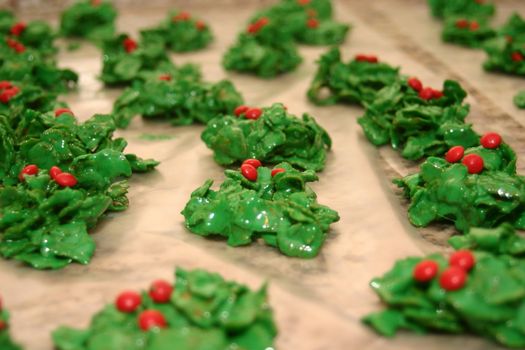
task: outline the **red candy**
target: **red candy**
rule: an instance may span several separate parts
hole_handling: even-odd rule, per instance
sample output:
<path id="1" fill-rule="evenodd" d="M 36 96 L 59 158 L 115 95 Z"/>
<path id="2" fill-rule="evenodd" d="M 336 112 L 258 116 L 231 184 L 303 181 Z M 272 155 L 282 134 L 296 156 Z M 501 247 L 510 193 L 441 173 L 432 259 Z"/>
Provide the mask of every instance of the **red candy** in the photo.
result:
<path id="1" fill-rule="evenodd" d="M 254 23 L 250 24 L 247 29 L 248 33 L 252 33 L 252 34 L 256 33 L 263 27 L 269 23 L 269 19 L 266 17 L 262 17 Z"/>
<path id="2" fill-rule="evenodd" d="M 173 289 L 172 285 L 168 282 L 164 280 L 158 280 L 153 282 L 150 288 L 149 293 L 150 297 L 152 298 L 154 302 L 159 303 L 165 303 L 170 300 Z"/>
<path id="3" fill-rule="evenodd" d="M 297 0 L 297 3 L 304 6 L 304 5 L 308 5 L 310 2 L 310 0 Z"/>
<path id="4" fill-rule="evenodd" d="M 520 62 L 524 60 L 524 59 L 523 55 L 519 52 L 513 52 L 511 56 L 512 61 L 516 62 Z"/>
<path id="5" fill-rule="evenodd" d="M 373 55 L 358 54 L 355 56 L 355 60 L 361 62 L 377 63 L 378 61 L 378 60 L 377 56 Z"/>
<path id="6" fill-rule="evenodd" d="M 279 173 L 285 172 L 285 169 L 281 168 L 276 168 L 271 171 L 271 176 L 273 177 Z"/>
<path id="7" fill-rule="evenodd" d="M 318 28 L 319 24 L 318 20 L 314 18 L 309 18 L 307 21 L 307 27 L 313 29 Z"/>
<path id="8" fill-rule="evenodd" d="M 25 179 L 24 175 L 35 175 L 37 174 L 39 169 L 36 165 L 32 164 L 25 166 L 20 172 L 18 177 L 20 181 L 24 181 Z"/>
<path id="9" fill-rule="evenodd" d="M 8 326 L 6 322 L 2 320 L 0 320 L 0 331 L 6 329 L 7 329 Z"/>
<path id="10" fill-rule="evenodd" d="M 415 77 L 411 77 L 413 78 L 409 78 L 407 82 L 410 87 L 414 90 L 418 92 L 422 90 L 423 88 L 422 82 L 417 78 Z"/>
<path id="11" fill-rule="evenodd" d="M 448 291 L 454 291 L 462 288 L 465 283 L 467 278 L 467 274 L 465 270 L 461 268 L 455 266 L 451 266 L 442 273 L 440 277 L 440 286 L 444 289 Z"/>
<path id="12" fill-rule="evenodd" d="M 234 114 L 239 117 L 240 116 L 245 113 L 250 109 L 250 107 L 243 105 L 236 107 L 234 111 Z"/>
<path id="13" fill-rule="evenodd" d="M 75 176 L 70 173 L 65 172 L 61 172 L 54 177 L 55 182 L 60 186 L 63 187 L 72 187 L 76 185 L 77 184 L 77 180 Z"/>
<path id="14" fill-rule="evenodd" d="M 138 48 L 138 45 L 136 41 L 128 37 L 129 38 L 124 39 L 123 44 L 124 48 L 126 52 L 130 53 L 134 51 Z"/>
<path id="15" fill-rule="evenodd" d="M 191 17 L 190 13 L 184 11 L 182 12 L 181 12 L 172 18 L 172 20 L 176 22 L 177 21 L 186 21 L 190 19 Z"/>
<path id="16" fill-rule="evenodd" d="M 62 173 L 62 171 L 59 167 L 55 166 L 54 166 L 50 168 L 49 173 L 51 177 L 51 178 L 56 179 L 57 175 L 58 175 Z"/>
<path id="17" fill-rule="evenodd" d="M 469 251 L 467 250 L 459 250 L 452 254 L 449 259 L 449 265 L 452 266 L 458 267 L 466 271 L 468 271 L 472 269 L 472 268 L 475 264 L 475 258 L 473 254 Z"/>
<path id="18" fill-rule="evenodd" d="M 253 166 L 249 164 L 245 164 L 241 165 L 241 172 L 244 177 L 250 181 L 256 181 L 258 176 L 257 169 Z"/>
<path id="19" fill-rule="evenodd" d="M 159 80 L 166 81 L 171 81 L 172 79 L 171 75 L 167 74 L 163 74 L 165 75 L 160 75 L 159 78 Z"/>
<path id="20" fill-rule="evenodd" d="M 137 292 L 131 291 L 125 291 L 118 295 L 115 301 L 115 305 L 118 310 L 125 313 L 130 313 L 135 311 L 140 305 L 142 301 L 141 296 Z"/>
<path id="21" fill-rule="evenodd" d="M 465 19 L 458 19 L 455 24 L 457 28 L 461 28 L 464 29 L 468 27 L 469 25 L 469 21 Z"/>
<path id="22" fill-rule="evenodd" d="M 413 274 L 414 279 L 419 282 L 427 282 L 433 279 L 437 275 L 439 268 L 438 264 L 432 260 L 423 260 L 414 267 Z"/>
<path id="23" fill-rule="evenodd" d="M 479 29 L 479 23 L 476 21 L 472 21 L 469 28 L 471 31 L 475 31 Z"/>
<path id="24" fill-rule="evenodd" d="M 12 86 L 11 82 L 7 81 L 0 81 L 0 90 L 4 90 L 8 88 L 11 88 Z"/>
<path id="25" fill-rule="evenodd" d="M 443 92 L 438 90 L 433 89 L 432 92 L 432 98 L 437 99 L 438 99 L 444 96 Z"/>
<path id="26" fill-rule="evenodd" d="M 262 115 L 262 110 L 258 108 L 251 108 L 246 111 L 245 116 L 248 119 L 256 120 L 257 119 Z"/>
<path id="27" fill-rule="evenodd" d="M 101 0 L 92 0 L 91 3 L 92 6 L 99 6 L 101 4 Z"/>
<path id="28" fill-rule="evenodd" d="M 70 109 L 66 108 L 60 108 L 55 110 L 55 117 L 59 117 L 61 115 L 65 113 L 70 114 L 74 116 L 73 112 Z"/>
<path id="29" fill-rule="evenodd" d="M 454 146 L 449 149 L 449 150 L 445 155 L 445 159 L 450 163 L 456 163 L 460 161 L 463 157 L 464 153 L 464 147 L 460 146 Z"/>
<path id="30" fill-rule="evenodd" d="M 424 87 L 419 93 L 419 97 L 424 100 L 429 100 L 433 98 L 434 98 L 434 91 L 433 89 L 429 87 Z"/>
<path id="31" fill-rule="evenodd" d="M 21 53 L 25 51 L 25 46 L 21 43 L 15 40 L 8 38 L 6 40 L 7 45 L 11 48 L 15 50 L 17 53 Z"/>
<path id="32" fill-rule="evenodd" d="M 11 27 L 10 31 L 12 35 L 16 36 L 20 36 L 27 26 L 24 22 L 18 22 Z"/>
<path id="33" fill-rule="evenodd" d="M 255 159 L 248 159 L 243 162 L 243 166 L 244 164 L 248 164 L 252 166 L 257 169 L 257 168 L 261 166 L 262 164 L 259 160 Z"/>
<path id="34" fill-rule="evenodd" d="M 18 87 L 14 86 L 12 86 L 12 87 L 4 89 L 0 92 L 0 102 L 4 103 L 8 103 L 12 98 L 16 96 L 19 92 L 20 91 Z"/>
<path id="35" fill-rule="evenodd" d="M 474 154 L 469 154 L 464 157 L 462 162 L 467 168 L 469 173 L 472 174 L 477 174 L 481 172 L 483 170 L 484 164 L 483 158 L 481 156 Z"/>
<path id="36" fill-rule="evenodd" d="M 207 26 L 206 25 L 203 21 L 200 20 L 195 22 L 195 26 L 197 29 L 202 31 L 202 30 L 206 29 Z"/>
<path id="37" fill-rule="evenodd" d="M 138 325 L 143 331 L 147 331 L 152 328 L 165 328 L 167 325 L 166 319 L 162 313 L 156 310 L 145 310 L 139 315 L 138 320 Z"/>
<path id="38" fill-rule="evenodd" d="M 485 148 L 490 149 L 494 149 L 499 147 L 502 141 L 501 137 L 498 133 L 490 132 L 483 135 L 480 140 L 481 145 Z"/>

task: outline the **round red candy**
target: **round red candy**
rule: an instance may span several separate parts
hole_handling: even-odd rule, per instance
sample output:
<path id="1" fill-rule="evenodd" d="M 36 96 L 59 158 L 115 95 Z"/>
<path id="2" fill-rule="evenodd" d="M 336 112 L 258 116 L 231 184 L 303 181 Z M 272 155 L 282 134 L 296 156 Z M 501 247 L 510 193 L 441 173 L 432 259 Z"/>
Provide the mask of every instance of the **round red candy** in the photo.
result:
<path id="1" fill-rule="evenodd" d="M 483 135 L 480 140 L 481 145 L 485 148 L 491 149 L 498 148 L 502 142 L 502 138 L 498 133 L 490 132 Z"/>
<path id="2" fill-rule="evenodd" d="M 12 35 L 16 36 L 20 36 L 27 26 L 24 22 L 18 22 L 11 27 L 10 31 Z"/>
<path id="3" fill-rule="evenodd" d="M 172 79 L 171 75 L 167 74 L 164 74 L 159 76 L 159 80 L 164 81 L 171 81 Z"/>
<path id="4" fill-rule="evenodd" d="M 471 251 L 465 250 L 460 250 L 455 252 L 450 256 L 449 261 L 449 265 L 452 266 L 458 267 L 466 271 L 468 271 L 472 269 L 472 268 L 475 264 L 475 258 Z"/>
<path id="5" fill-rule="evenodd" d="M 454 291 L 462 288 L 466 282 L 467 278 L 467 274 L 465 270 L 461 268 L 454 266 L 450 266 L 441 274 L 439 282 L 440 282 L 440 286 L 444 289 L 448 291 Z"/>
<path id="6" fill-rule="evenodd" d="M 433 279 L 437 275 L 439 268 L 438 264 L 432 260 L 423 260 L 414 267 L 413 274 L 414 279 L 419 282 L 427 282 Z"/>
<path id="7" fill-rule="evenodd" d="M 241 172 L 244 177 L 250 181 L 256 181 L 258 176 L 257 169 L 253 166 L 249 164 L 245 164 L 241 165 Z"/>
<path id="8" fill-rule="evenodd" d="M 524 59 L 523 55 L 519 52 L 513 52 L 511 56 L 512 61 L 516 62 L 520 62 L 524 60 Z"/>
<path id="9" fill-rule="evenodd" d="M 37 174 L 39 169 L 36 165 L 32 164 L 25 166 L 21 171 L 18 176 L 20 181 L 24 181 L 25 180 L 24 175 L 35 175 Z"/>
<path id="10" fill-rule="evenodd" d="M 145 310 L 139 315 L 138 320 L 138 324 L 140 328 L 144 331 L 148 331 L 152 328 L 165 328 L 167 325 L 166 319 L 162 313 L 156 310 Z"/>
<path id="11" fill-rule="evenodd" d="M 0 331 L 3 330 L 7 329 L 8 325 L 5 321 L 1 320 L 0 321 Z"/>
<path id="12" fill-rule="evenodd" d="M 250 109 L 249 107 L 244 105 L 239 105 L 241 106 L 236 107 L 234 111 L 234 113 L 236 116 L 240 116 L 245 113 Z"/>
<path id="13" fill-rule="evenodd" d="M 253 159 L 248 159 L 246 160 L 242 163 L 243 165 L 246 164 L 252 165 L 256 169 L 262 165 L 262 164 L 259 160 L 252 158 Z"/>
<path id="14" fill-rule="evenodd" d="M 66 113 L 72 115 L 74 115 L 72 111 L 70 109 L 66 108 L 60 108 L 55 110 L 55 117 L 59 117 L 61 115 Z"/>
<path id="15" fill-rule="evenodd" d="M 7 103 L 14 97 L 18 94 L 20 90 L 15 86 L 11 86 L 13 87 L 3 89 L 0 93 L 0 102 L 5 103 Z"/>
<path id="16" fill-rule="evenodd" d="M 191 17 L 190 13 L 184 11 L 182 12 L 173 17 L 173 21 L 186 21 L 190 19 Z"/>
<path id="17" fill-rule="evenodd" d="M 439 90 L 432 89 L 432 98 L 437 99 L 438 99 L 444 96 L 443 92 Z"/>
<path id="18" fill-rule="evenodd" d="M 57 175 L 58 175 L 62 173 L 62 171 L 59 167 L 55 166 L 54 166 L 50 168 L 49 173 L 51 177 L 51 178 L 56 179 Z"/>
<path id="19" fill-rule="evenodd" d="M 410 87 L 414 90 L 418 92 L 422 90 L 423 86 L 421 81 L 417 78 L 415 77 L 411 77 L 413 78 L 409 78 L 407 82 Z"/>
<path id="20" fill-rule="evenodd" d="M 123 45 L 126 52 L 130 53 L 134 51 L 138 48 L 138 45 L 136 41 L 130 38 L 127 38 L 123 40 Z"/>
<path id="21" fill-rule="evenodd" d="M 12 86 L 11 82 L 7 81 L 3 80 L 5 81 L 0 81 L 0 90 L 4 90 L 12 87 Z"/>
<path id="22" fill-rule="evenodd" d="M 465 19 L 458 19 L 455 24 L 457 28 L 461 28 L 463 29 L 468 27 L 469 25 L 469 21 Z"/>
<path id="23" fill-rule="evenodd" d="M 285 169 L 281 168 L 276 168 L 271 171 L 271 176 L 273 177 L 279 173 L 285 172 Z"/>
<path id="24" fill-rule="evenodd" d="M 245 113 L 245 117 L 248 119 L 256 120 L 257 119 L 262 115 L 262 110 L 258 108 L 249 108 Z"/>
<path id="25" fill-rule="evenodd" d="M 476 21 L 472 21 L 470 24 L 469 28 L 471 31 L 475 31 L 479 29 L 479 23 Z"/>
<path id="26" fill-rule="evenodd" d="M 307 21 L 307 27 L 310 28 L 314 29 L 319 27 L 319 23 L 317 19 L 313 18 L 309 18 Z"/>
<path id="27" fill-rule="evenodd" d="M 297 3 L 301 5 L 308 5 L 310 2 L 310 0 L 297 0 Z"/>
<path id="28" fill-rule="evenodd" d="M 64 172 L 61 173 L 56 175 L 54 179 L 57 184 L 62 187 L 72 187 L 76 185 L 77 184 L 77 180 L 75 176 L 70 173 Z"/>
<path id="29" fill-rule="evenodd" d="M 157 303 L 165 303 L 170 300 L 173 289 L 172 285 L 168 282 L 164 280 L 158 280 L 154 281 L 150 287 L 149 294 L 153 301 Z"/>
<path id="30" fill-rule="evenodd" d="M 132 291 L 124 291 L 118 295 L 115 301 L 115 305 L 118 310 L 125 313 L 129 313 L 133 312 L 141 305 L 142 299 L 139 293 Z"/>
<path id="31" fill-rule="evenodd" d="M 469 173 L 472 174 L 476 174 L 480 173 L 483 169 L 484 165 L 484 162 L 482 157 L 476 154 L 469 154 L 464 157 L 462 162 L 467 168 Z"/>
<path id="32" fill-rule="evenodd" d="M 460 146 L 454 146 L 449 149 L 449 150 L 445 155 L 445 159 L 450 163 L 454 163 L 458 162 L 463 158 L 464 152 L 464 147 Z"/>
<path id="33" fill-rule="evenodd" d="M 429 100 L 433 98 L 434 98 L 434 89 L 433 89 L 429 87 L 425 87 L 419 91 L 419 97 L 424 100 Z"/>
<path id="34" fill-rule="evenodd" d="M 205 22 L 204 22 L 200 20 L 199 20 L 195 22 L 195 26 L 197 29 L 202 31 L 202 30 L 206 29 L 207 26 L 206 26 Z"/>

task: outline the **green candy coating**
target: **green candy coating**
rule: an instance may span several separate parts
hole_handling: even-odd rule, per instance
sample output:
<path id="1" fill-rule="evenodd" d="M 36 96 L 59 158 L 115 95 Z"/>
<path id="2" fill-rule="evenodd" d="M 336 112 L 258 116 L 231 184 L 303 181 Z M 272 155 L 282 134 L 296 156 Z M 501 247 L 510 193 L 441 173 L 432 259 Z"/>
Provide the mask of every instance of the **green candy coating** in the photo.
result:
<path id="1" fill-rule="evenodd" d="M 468 47 L 479 48 L 483 46 L 486 41 L 494 37 L 497 33 L 490 26 L 487 20 L 482 17 L 479 18 L 475 17 L 469 17 L 467 18 L 459 16 L 451 16 L 446 18 L 442 33 L 442 38 L 444 42 L 453 43 Z M 467 28 L 460 28 L 457 24 L 459 20 L 467 20 Z M 471 28 L 470 26 L 474 21 L 478 24 L 478 28 Z"/>
<path id="2" fill-rule="evenodd" d="M 91 0 L 86 0 L 82 1 L 78 1 L 62 12 L 60 24 L 60 32 L 62 36 L 73 38 L 85 38 L 97 44 L 101 44 L 106 40 L 111 39 L 115 34 L 115 20 L 117 16 L 117 12 L 111 2 L 107 1 L 102 2 L 98 5 L 94 5 Z"/>
<path id="3" fill-rule="evenodd" d="M 468 16 L 489 18 L 495 14 L 495 7 L 493 3 L 490 2 L 470 0 L 428 0 L 428 3 L 431 9 L 432 15 L 437 18 L 446 18 L 450 16 Z"/>
<path id="4" fill-rule="evenodd" d="M 487 59 L 483 64 L 483 68 L 488 71 L 492 71 L 497 72 L 516 75 L 525 75 L 525 47 L 523 43 L 524 41 L 517 40 L 509 41 L 503 37 L 490 41 L 484 48 L 487 54 Z M 513 59 L 514 55 L 519 55 L 523 58 L 520 60 Z"/>
<path id="5" fill-rule="evenodd" d="M 9 313 L 5 310 L 0 310 L 0 322 L 4 324 L 6 328 L 0 329 L 0 349 L 5 350 L 20 350 L 22 349 L 18 344 L 14 343 L 10 336 L 9 331 Z"/>
<path id="6" fill-rule="evenodd" d="M 525 109 L 525 90 L 519 92 L 514 96 L 513 101 L 516 106 L 517 107 L 521 109 Z"/>

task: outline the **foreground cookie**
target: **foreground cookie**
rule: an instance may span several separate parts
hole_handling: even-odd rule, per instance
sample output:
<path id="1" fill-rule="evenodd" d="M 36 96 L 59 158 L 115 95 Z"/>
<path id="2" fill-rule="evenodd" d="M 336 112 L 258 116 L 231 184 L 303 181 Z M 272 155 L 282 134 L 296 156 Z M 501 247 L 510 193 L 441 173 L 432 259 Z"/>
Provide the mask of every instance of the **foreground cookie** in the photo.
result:
<path id="1" fill-rule="evenodd" d="M 21 350 L 22 348 L 12 341 L 9 332 L 9 315 L 7 311 L 3 307 L 2 301 L 0 298 L 0 349 L 5 350 Z"/>
<path id="2" fill-rule="evenodd" d="M 275 104 L 270 107 L 261 109 L 241 106 L 235 109 L 234 115 L 221 116 L 211 120 L 203 132 L 201 137 L 208 147 L 214 151 L 214 158 L 220 165 L 227 165 L 239 163 L 248 158 L 255 158 L 266 164 L 275 164 L 281 162 L 287 162 L 299 168 L 320 171 L 324 168 L 327 150 L 331 148 L 331 139 L 325 130 L 317 124 L 314 118 L 306 114 L 300 119 L 289 113 L 282 104 Z"/>
<path id="3" fill-rule="evenodd" d="M 437 254 L 431 255 L 424 258 L 412 257 L 398 261 L 391 270 L 381 277 L 373 279 L 370 285 L 387 306 L 387 310 L 366 316 L 363 320 L 381 335 L 392 337 L 399 330 L 404 329 L 420 333 L 434 332 L 439 333 L 472 333 L 488 338 L 505 346 L 513 348 L 525 348 L 525 326 L 523 316 L 525 308 L 525 283 L 523 277 L 525 262 L 521 257 L 525 251 L 525 240 L 514 233 L 511 225 L 503 225 L 498 228 L 490 230 L 472 228 L 465 237 L 458 237 L 459 241 L 450 242 L 457 250 L 448 257 Z"/>
<path id="4" fill-rule="evenodd" d="M 231 349 L 262 350 L 274 348 L 274 339 L 277 333 L 272 311 L 268 303 L 266 285 L 257 291 L 252 291 L 244 285 L 224 280 L 220 275 L 200 270 L 187 271 L 177 268 L 175 285 L 163 280 L 154 281 L 148 292 L 125 291 L 118 295 L 114 303 L 108 305 L 94 316 L 88 329 L 80 330 L 64 327 L 57 329 L 53 334 L 53 340 L 57 350 L 129 350 L 133 349 L 156 350 L 218 350 Z"/>
<path id="5" fill-rule="evenodd" d="M 525 228 L 525 178 L 516 174 L 516 155 L 510 147 L 502 142 L 500 135 L 493 133 L 487 133 L 480 138 L 481 146 L 465 149 L 460 146 L 453 147 L 446 153 L 445 158 L 429 157 L 421 166 L 421 172 L 393 181 L 405 190 L 405 194 L 410 200 L 408 215 L 411 223 L 417 226 L 426 226 L 435 221 L 447 221 L 453 223 L 460 232 L 465 232 L 471 227 L 494 227 L 503 222 L 510 222 L 518 228 Z"/>
<path id="6" fill-rule="evenodd" d="M 384 87 L 393 84 L 399 77 L 398 69 L 387 64 L 379 62 L 377 56 L 358 55 L 348 63 L 342 63 L 340 52 L 338 48 L 333 48 L 318 60 L 319 67 L 307 93 L 308 98 L 317 105 L 329 105 L 339 103 L 351 103 L 365 105 L 373 101 L 378 91 Z"/>
<path id="7" fill-rule="evenodd" d="M 313 258 L 318 254 L 327 236 L 330 224 L 339 220 L 337 212 L 317 203 L 315 193 L 305 184 L 318 179 L 313 171 L 299 172 L 287 163 L 281 163 L 272 169 L 265 167 L 256 159 L 249 159 L 244 162 L 239 171 L 225 170 L 226 179 L 217 191 L 212 190 L 213 181 L 209 180 L 202 186 L 193 192 L 190 200 L 182 212 L 185 218 L 186 227 L 193 233 L 204 236 L 222 236 L 226 238 L 228 245 L 235 246 L 246 245 L 257 239 L 262 238 L 266 244 L 276 247 L 285 255 L 303 258 Z"/>
<path id="8" fill-rule="evenodd" d="M 110 1 L 92 0 L 81 0 L 72 5 L 62 13 L 60 25 L 60 31 L 63 36 L 75 38 L 85 38 L 99 44 L 113 37 L 115 33 L 115 21 L 117 14 L 116 10 Z"/>
<path id="9" fill-rule="evenodd" d="M 419 79 L 413 77 L 406 80 L 402 79 L 384 88 L 378 92 L 374 101 L 367 106 L 365 113 L 358 121 L 369 141 L 378 147 L 390 143 L 392 147 L 400 152 L 403 157 L 412 160 L 417 160 L 427 156 L 441 156 L 452 146 L 472 147 L 479 144 L 479 136 L 464 121 L 469 111 L 469 105 L 462 105 L 466 93 L 457 82 L 449 80 L 445 81 L 442 90 L 425 87 Z"/>

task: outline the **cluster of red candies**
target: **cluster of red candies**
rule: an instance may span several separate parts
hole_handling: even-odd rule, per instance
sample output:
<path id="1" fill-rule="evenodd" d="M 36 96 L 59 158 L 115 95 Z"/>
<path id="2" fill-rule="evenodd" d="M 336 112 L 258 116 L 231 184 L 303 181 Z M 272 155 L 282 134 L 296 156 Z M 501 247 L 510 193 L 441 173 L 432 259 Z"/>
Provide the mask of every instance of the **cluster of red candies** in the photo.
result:
<path id="1" fill-rule="evenodd" d="M 24 45 L 18 41 L 11 38 L 6 38 L 6 41 L 7 45 L 18 53 L 23 53 L 26 49 Z M 26 28 L 27 27 L 26 23 L 22 22 L 16 22 L 10 29 L 10 34 L 13 36 L 17 37 L 21 35 Z"/>
<path id="2" fill-rule="evenodd" d="M 7 81 L 0 81 L 0 102 L 1 102 L 5 104 L 7 103 L 20 92 L 19 88 L 13 85 L 12 84 L 11 82 Z"/>
<path id="3" fill-rule="evenodd" d="M 452 254 L 449 259 L 449 266 L 440 274 L 439 281 L 440 285 L 444 290 L 453 291 L 460 289 L 465 285 L 467 278 L 467 272 L 473 268 L 475 264 L 475 258 L 471 251 L 465 250 L 459 250 Z M 439 266 L 434 260 L 423 260 L 414 267 L 413 273 L 413 277 L 416 281 L 424 283 L 433 280 L 437 275 L 439 271 Z"/>
<path id="4" fill-rule="evenodd" d="M 49 169 L 49 174 L 54 181 L 61 187 L 72 187 L 76 185 L 77 181 L 76 177 L 72 174 L 67 172 L 63 172 L 59 167 L 54 166 Z M 31 176 L 37 174 L 39 170 L 38 166 L 34 164 L 30 164 L 25 166 L 21 171 L 18 176 L 19 180 L 23 182 L 26 175 Z"/>
<path id="5" fill-rule="evenodd" d="M 177 22 L 181 22 L 188 21 L 191 19 L 191 15 L 189 12 L 183 11 L 172 17 L 172 22 L 176 23 Z M 207 27 L 206 23 L 200 20 L 196 20 L 198 21 L 195 21 L 195 27 L 199 30 L 203 30 Z"/>
<path id="6" fill-rule="evenodd" d="M 245 105 L 242 105 L 235 108 L 234 113 L 237 117 L 243 116 L 247 119 L 256 120 L 263 114 L 263 111 L 259 108 L 250 107 Z"/>
<path id="7" fill-rule="evenodd" d="M 468 29 L 471 31 L 475 31 L 479 29 L 479 23 L 475 20 L 470 21 L 466 19 L 460 19 L 455 22 L 455 26 L 458 28 L 463 29 Z"/>
<path id="8" fill-rule="evenodd" d="M 379 62 L 378 57 L 374 55 L 358 54 L 355 57 L 355 61 L 373 63 L 377 63 Z"/>
<path id="9" fill-rule="evenodd" d="M 443 97 L 443 92 L 439 90 L 434 89 L 430 87 L 423 87 L 422 81 L 415 77 L 410 77 L 407 82 L 410 87 L 415 91 L 418 92 L 419 97 L 424 100 L 438 99 L 442 97 Z"/>
<path id="10" fill-rule="evenodd" d="M 445 159 L 450 163 L 458 163 L 461 159 L 462 164 L 466 166 L 470 174 L 476 174 L 480 173 L 483 169 L 484 165 L 484 161 L 482 157 L 476 154 L 469 154 L 464 157 L 464 147 L 460 146 L 454 146 L 449 149 L 445 155 Z M 480 144 L 485 148 L 490 149 L 494 149 L 499 147 L 502 141 L 502 137 L 498 134 L 493 132 L 490 132 L 483 135 L 480 139 Z"/>
<path id="11" fill-rule="evenodd" d="M 255 21 L 255 22 L 248 25 L 247 32 L 251 34 L 255 34 L 257 33 L 265 26 L 269 23 L 269 19 L 266 17 L 262 17 Z"/>
<path id="12" fill-rule="evenodd" d="M 133 39 L 128 37 L 124 39 L 122 44 L 124 48 L 127 53 L 131 53 L 135 51 L 138 47 L 138 43 Z"/>
<path id="13" fill-rule="evenodd" d="M 259 160 L 255 159 L 246 159 L 242 164 L 240 168 L 241 169 L 241 173 L 244 177 L 250 181 L 256 181 L 258 176 L 257 168 L 259 168 L 262 164 Z M 274 168 L 271 172 L 271 176 L 273 177 L 277 174 L 283 172 L 285 172 L 285 169 L 281 168 Z"/>
<path id="14" fill-rule="evenodd" d="M 147 331 L 153 328 L 164 328 L 168 325 L 165 316 L 160 311 L 148 309 L 141 312 L 138 316 L 137 321 L 138 325 L 143 331 Z M 124 291 L 118 295 L 115 301 L 115 306 L 120 312 L 127 313 L 133 313 L 142 305 L 142 298 L 140 294 L 134 291 Z M 151 285 L 148 294 L 155 303 L 160 304 L 164 304 L 169 302 L 174 287 L 168 282 L 164 280 L 156 280 Z"/>
<path id="15" fill-rule="evenodd" d="M 22 22 L 16 22 L 10 29 L 10 31 L 11 35 L 15 36 L 19 36 L 23 33 L 27 26 L 26 23 Z"/>

